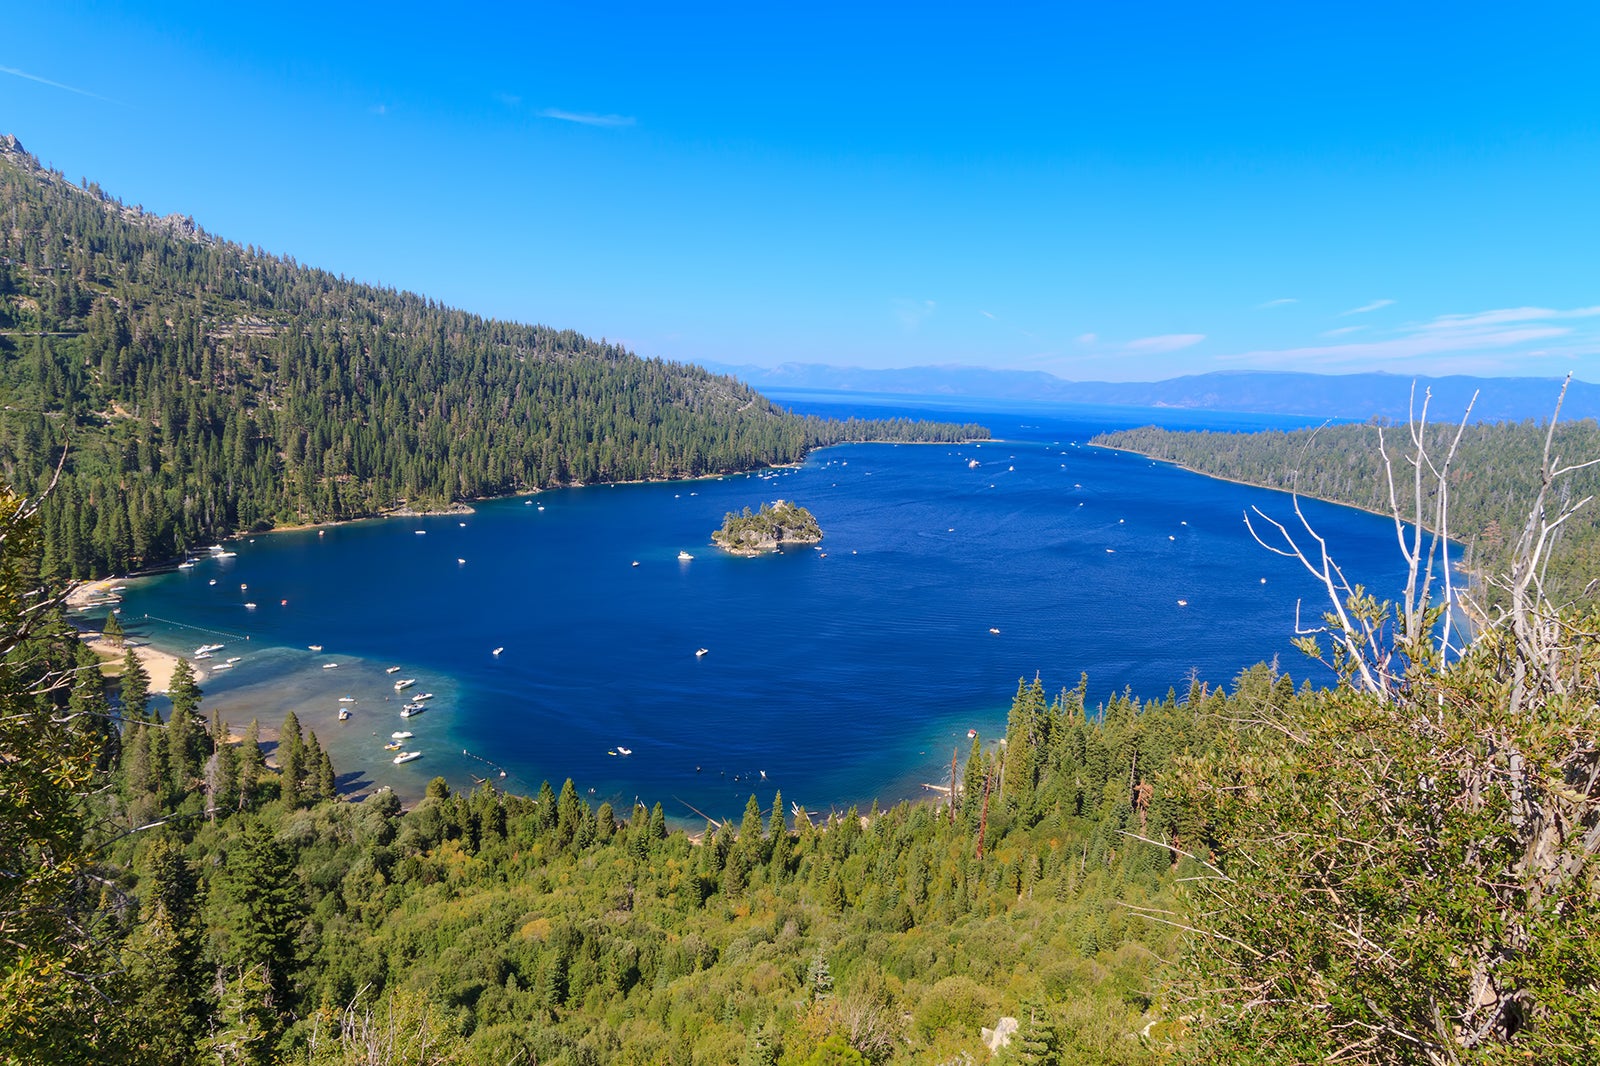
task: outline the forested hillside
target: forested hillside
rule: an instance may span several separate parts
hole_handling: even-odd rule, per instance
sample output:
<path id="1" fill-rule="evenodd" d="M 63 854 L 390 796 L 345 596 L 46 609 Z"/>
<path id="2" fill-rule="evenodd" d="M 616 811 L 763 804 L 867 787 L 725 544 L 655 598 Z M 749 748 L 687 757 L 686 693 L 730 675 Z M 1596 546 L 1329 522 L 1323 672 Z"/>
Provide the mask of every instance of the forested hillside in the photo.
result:
<path id="1" fill-rule="evenodd" d="M 45 506 L 42 547 L 47 573 L 84 578 L 151 565 L 232 532 L 379 514 L 571 483 L 686 477 L 792 462 L 814 447 L 844 440 L 950 440 L 987 436 L 980 427 L 884 421 L 834 421 L 790 416 L 744 385 L 691 366 L 646 359 L 568 331 L 489 320 L 407 293 L 360 284 L 208 235 L 187 218 L 151 216 L 46 170 L 7 136 L 0 145 L 0 475 L 21 494 L 36 494 L 65 454 L 66 476 Z"/>
<path id="2" fill-rule="evenodd" d="M 1132 451 L 1204 473 L 1391 514 L 1389 488 L 1378 444 L 1378 426 L 1347 424 L 1287 432 L 1176 432 L 1152 426 L 1103 434 L 1092 439 L 1095 445 Z M 1450 482 L 1450 538 L 1465 547 L 1464 564 L 1481 574 L 1506 573 L 1511 553 L 1527 516 L 1527 503 L 1537 490 L 1548 423 L 1476 423 L 1465 428 Z M 1555 601 L 1600 602 L 1600 591 L 1589 585 L 1600 572 L 1600 506 L 1592 504 L 1577 512 L 1565 525 L 1549 562 L 1549 591 Z M 1600 423 L 1588 419 L 1557 424 L 1553 454 L 1572 464 L 1600 456 Z M 1413 498 L 1410 474 L 1401 458 L 1412 450 L 1404 425 L 1385 430 L 1387 445 L 1396 462 L 1396 492 L 1406 518 L 1411 518 Z M 1575 472 L 1563 491 L 1574 501 L 1600 492 L 1600 467 Z M 1457 427 L 1437 424 L 1430 429 L 1430 453 L 1441 457 Z M 1559 390 L 1552 389 L 1552 411 Z"/>

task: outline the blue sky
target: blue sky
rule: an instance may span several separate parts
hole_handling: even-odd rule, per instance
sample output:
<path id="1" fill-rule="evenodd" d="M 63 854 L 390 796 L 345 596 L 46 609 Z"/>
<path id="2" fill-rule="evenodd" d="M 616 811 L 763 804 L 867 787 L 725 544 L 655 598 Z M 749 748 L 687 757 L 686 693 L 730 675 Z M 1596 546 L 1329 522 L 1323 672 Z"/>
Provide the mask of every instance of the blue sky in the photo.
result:
<path id="1" fill-rule="evenodd" d="M 485 315 L 553 325 L 621 341 L 645 356 L 765 365 L 797 361 L 880 367 L 951 363 L 1049 371 L 1073 379 L 1146 380 L 1226 368 L 1600 376 L 1600 5 L 1197 4 L 901 5 L 548 5 L 460 14 L 435 5 L 67 4 L 9 11 L 0 45 L 0 126 L 49 164 L 152 211 L 188 213 L 211 232 L 359 279 L 412 290 Z"/>

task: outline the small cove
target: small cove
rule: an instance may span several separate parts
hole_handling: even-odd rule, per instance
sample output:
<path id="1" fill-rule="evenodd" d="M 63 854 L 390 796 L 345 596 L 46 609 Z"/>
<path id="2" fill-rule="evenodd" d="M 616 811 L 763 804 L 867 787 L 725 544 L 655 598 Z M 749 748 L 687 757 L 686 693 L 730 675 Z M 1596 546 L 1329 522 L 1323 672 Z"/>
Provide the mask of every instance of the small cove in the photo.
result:
<path id="1" fill-rule="evenodd" d="M 478 504 L 471 515 L 384 519 L 230 541 L 233 558 L 201 558 L 193 568 L 129 584 L 121 620 L 130 632 L 183 655 L 215 641 L 240 662 L 205 679 L 206 704 L 239 729 L 253 716 L 274 728 L 291 708 L 329 749 L 342 776 L 416 796 L 436 774 L 463 788 L 482 778 L 522 792 L 571 776 L 593 801 L 662 803 L 673 819 L 737 817 L 752 791 L 765 807 L 776 791 L 814 811 L 924 795 L 920 783 L 944 781 L 953 749 L 965 756 L 969 728 L 997 739 L 1018 679 L 1040 675 L 1053 692 L 1088 672 L 1091 704 L 1124 690 L 1155 699 L 1194 676 L 1213 685 L 1274 656 L 1295 677 L 1326 684 L 1327 672 L 1291 648 L 1297 597 L 1316 618 L 1322 594 L 1296 566 L 1251 542 L 1241 516 L 1252 503 L 1286 516 L 1288 498 L 1083 444 L 1101 428 L 1160 420 L 1176 427 L 1242 428 L 1239 419 L 1105 408 L 1016 414 L 960 411 L 1006 439 L 969 445 L 846 445 L 815 452 L 802 467 L 693 482 L 584 487 Z M 725 554 L 708 543 L 726 511 L 792 498 L 815 513 L 827 537 L 820 546 L 749 559 Z M 1401 574 L 1388 519 L 1308 501 L 1307 510 L 1355 576 L 1375 589 L 1393 589 Z M 398 767 L 381 745 L 402 728 L 424 757 Z M 401 720 L 402 696 L 433 692 L 424 714 Z M 416 686 L 397 694 L 394 680 L 415 677 Z"/>

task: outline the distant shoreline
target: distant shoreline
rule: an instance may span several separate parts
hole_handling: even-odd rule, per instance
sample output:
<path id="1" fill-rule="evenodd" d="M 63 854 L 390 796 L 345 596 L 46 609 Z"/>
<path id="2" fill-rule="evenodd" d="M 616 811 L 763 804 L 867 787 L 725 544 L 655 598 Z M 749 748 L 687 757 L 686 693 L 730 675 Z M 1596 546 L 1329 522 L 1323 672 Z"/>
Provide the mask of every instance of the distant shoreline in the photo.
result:
<path id="1" fill-rule="evenodd" d="M 759 467 L 693 476 L 667 477 L 586 482 L 570 481 L 559 485 L 520 489 L 507 493 L 474 497 L 454 502 L 442 509 L 417 510 L 408 506 L 345 518 L 277 525 L 266 529 L 242 530 L 216 534 L 219 543 L 250 537 L 337 527 L 357 522 L 399 518 L 447 517 L 476 514 L 475 505 L 538 495 L 546 492 L 605 486 L 692 483 L 753 475 L 757 471 L 798 469 L 804 465 L 810 453 L 789 463 L 770 463 Z M 840 441 L 818 447 L 812 451 L 855 444 L 958 447 L 986 443 L 1006 443 L 1002 438 L 967 438 L 961 441 L 923 441 L 861 440 Z M 113 575 L 95 582 L 114 581 L 169 572 L 185 559 L 194 557 L 193 551 L 154 562 L 124 576 Z"/>

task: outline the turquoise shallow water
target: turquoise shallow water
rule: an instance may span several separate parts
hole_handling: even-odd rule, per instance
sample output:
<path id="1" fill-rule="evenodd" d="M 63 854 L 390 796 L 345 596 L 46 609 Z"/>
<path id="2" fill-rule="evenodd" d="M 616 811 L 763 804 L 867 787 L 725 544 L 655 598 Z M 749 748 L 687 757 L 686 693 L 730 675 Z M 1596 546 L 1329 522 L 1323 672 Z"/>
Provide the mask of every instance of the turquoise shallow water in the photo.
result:
<path id="1" fill-rule="evenodd" d="M 798 469 L 687 483 L 587 487 L 481 504 L 471 516 L 380 520 L 231 541 L 234 558 L 200 560 L 194 568 L 129 584 L 121 616 L 127 629 L 177 653 L 219 641 L 239 663 L 205 678 L 206 703 L 235 723 L 277 724 L 289 708 L 320 735 L 346 780 L 389 785 L 412 797 L 436 774 L 464 787 L 477 775 L 523 791 L 570 776 L 596 800 L 662 802 L 674 817 L 736 816 L 753 790 L 765 806 L 775 790 L 813 809 L 921 795 L 920 781 L 940 781 L 970 728 L 998 737 L 1018 679 L 1041 674 L 1053 691 L 1088 673 L 1092 700 L 1125 689 L 1156 698 L 1194 674 L 1214 684 L 1274 655 L 1295 675 L 1326 681 L 1325 672 L 1290 647 L 1297 596 L 1319 611 L 1318 591 L 1295 566 L 1250 541 L 1241 516 L 1252 503 L 1286 516 L 1287 497 L 1189 474 L 1139 457 L 1081 446 L 1100 427 L 1183 420 L 1167 413 L 1106 410 L 973 416 L 1008 439 L 967 446 L 850 445 L 820 451 Z M 822 546 L 753 559 L 726 556 L 708 543 L 724 512 L 782 497 L 811 508 L 827 534 Z M 1388 521 L 1348 509 L 1308 504 L 1308 510 L 1355 576 L 1382 590 L 1401 576 Z M 402 723 L 394 680 L 408 678 L 434 696 L 426 713 Z M 395 767 L 380 744 L 404 727 L 423 758 Z M 336 721 L 340 696 L 354 697 L 349 722 Z"/>

